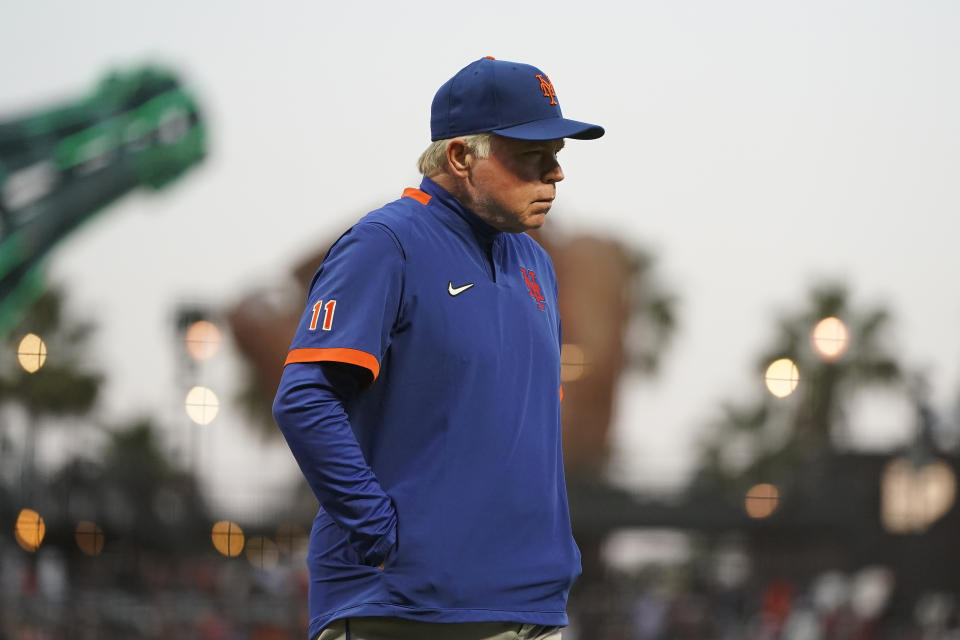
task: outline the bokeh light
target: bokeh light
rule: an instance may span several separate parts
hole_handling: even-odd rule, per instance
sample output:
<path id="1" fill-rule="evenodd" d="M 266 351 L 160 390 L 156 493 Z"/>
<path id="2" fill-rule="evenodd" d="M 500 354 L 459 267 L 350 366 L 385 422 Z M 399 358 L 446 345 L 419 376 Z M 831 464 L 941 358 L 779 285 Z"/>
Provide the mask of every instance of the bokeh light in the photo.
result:
<path id="1" fill-rule="evenodd" d="M 216 354 L 222 342 L 222 335 L 220 330 L 214 323 L 204 320 L 200 320 L 191 324 L 187 329 L 184 337 L 186 350 L 192 359 L 199 361 L 208 360 Z"/>
<path id="2" fill-rule="evenodd" d="M 201 425 L 206 425 L 213 421 L 219 410 L 219 402 L 215 393 L 208 388 L 200 386 L 195 386 L 189 390 L 185 400 L 185 410 L 190 419 L 195 423 Z"/>
<path id="3" fill-rule="evenodd" d="M 18 544 L 25 550 L 32 553 L 38 549 L 42 542 L 45 535 L 45 523 L 42 517 L 35 510 L 24 508 L 20 512 L 17 518 L 15 526 L 15 538 Z"/>
<path id="4" fill-rule="evenodd" d="M 101 528 L 95 523 L 87 521 L 82 521 L 77 524 L 75 531 L 75 542 L 83 554 L 90 556 L 98 556 L 102 551 L 104 546 L 105 540 L 104 534 Z"/>
<path id="5" fill-rule="evenodd" d="M 758 519 L 762 519 L 771 516 L 777 508 L 779 503 L 779 491 L 777 487 L 768 483 L 762 483 L 753 486 L 746 493 L 744 504 L 746 512 L 751 518 Z"/>
<path id="6" fill-rule="evenodd" d="M 768 367 L 765 374 L 765 381 L 768 391 L 773 395 L 779 398 L 783 398 L 792 394 L 797 387 L 799 382 L 799 372 L 795 363 L 791 360 L 787 358 L 782 358 L 771 363 Z"/>
<path id="7" fill-rule="evenodd" d="M 279 526 L 276 533 L 276 539 L 280 552 L 286 556 L 295 557 L 304 555 L 308 546 L 309 540 L 308 534 L 302 526 L 291 523 L 286 523 Z"/>
<path id="8" fill-rule="evenodd" d="M 909 458 L 903 457 L 891 461 L 883 471 L 881 510 L 884 527 L 891 533 L 921 533 L 951 510 L 956 500 L 956 475 L 951 467 L 943 461 L 937 460 L 918 468 Z"/>
<path id="9" fill-rule="evenodd" d="M 18 360 L 21 367 L 29 373 L 33 373 L 39 370 L 44 365 L 47 354 L 46 346 L 43 340 L 35 334 L 29 332 L 20 342 L 18 348 Z"/>
<path id="10" fill-rule="evenodd" d="M 836 317 L 827 317 L 818 322 L 811 333 L 811 344 L 816 354 L 825 361 L 832 361 L 837 359 L 845 353 L 849 345 L 849 333 L 844 323 Z"/>
<path id="11" fill-rule="evenodd" d="M 587 375 L 588 369 L 586 354 L 581 346 L 574 344 L 563 344 L 561 350 L 561 382 L 570 382 L 578 380 Z"/>
<path id="12" fill-rule="evenodd" d="M 278 545 L 268 538 L 260 536 L 255 536 L 250 538 L 246 545 L 246 556 L 249 562 L 255 567 L 262 570 L 270 570 L 277 566 L 279 558 L 279 552 Z"/>
<path id="13" fill-rule="evenodd" d="M 229 557 L 237 557 L 242 551 L 245 544 L 245 539 L 242 529 L 235 523 L 228 521 L 219 521 L 213 525 L 211 537 L 214 546 L 217 551 L 223 555 Z"/>

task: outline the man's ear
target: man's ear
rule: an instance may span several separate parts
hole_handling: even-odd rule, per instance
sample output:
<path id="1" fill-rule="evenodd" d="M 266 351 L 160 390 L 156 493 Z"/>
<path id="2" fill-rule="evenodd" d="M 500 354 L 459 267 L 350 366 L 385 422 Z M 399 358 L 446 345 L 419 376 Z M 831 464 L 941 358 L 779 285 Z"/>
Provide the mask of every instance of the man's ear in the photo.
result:
<path id="1" fill-rule="evenodd" d="M 470 166 L 474 157 L 468 148 L 465 142 L 462 138 L 454 138 L 448 142 L 446 149 L 446 156 L 450 172 L 455 176 L 461 178 L 465 178 L 469 176 Z"/>

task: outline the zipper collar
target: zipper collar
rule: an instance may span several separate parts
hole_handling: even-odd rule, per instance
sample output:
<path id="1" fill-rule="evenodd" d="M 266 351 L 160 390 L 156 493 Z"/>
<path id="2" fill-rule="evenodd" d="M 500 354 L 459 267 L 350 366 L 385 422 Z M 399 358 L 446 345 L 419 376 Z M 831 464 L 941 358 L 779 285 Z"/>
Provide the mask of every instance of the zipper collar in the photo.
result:
<path id="1" fill-rule="evenodd" d="M 479 240 L 488 245 L 494 241 L 503 233 L 485 222 L 442 187 L 424 175 L 420 186 L 420 190 L 439 200 L 448 209 L 454 212 L 470 226 Z"/>

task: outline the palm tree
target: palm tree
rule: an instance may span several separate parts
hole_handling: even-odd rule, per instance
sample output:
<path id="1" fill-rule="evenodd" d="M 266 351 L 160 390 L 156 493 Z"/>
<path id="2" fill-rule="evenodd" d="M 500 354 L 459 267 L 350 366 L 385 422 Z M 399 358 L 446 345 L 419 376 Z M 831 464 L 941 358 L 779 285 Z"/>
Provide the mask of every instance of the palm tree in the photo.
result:
<path id="1" fill-rule="evenodd" d="M 771 346 L 765 349 L 757 364 L 758 380 L 770 363 L 781 358 L 788 358 L 796 364 L 800 380 L 795 396 L 783 401 L 763 392 L 755 401 L 742 406 L 726 405 L 702 444 L 700 465 L 694 488 L 699 490 L 716 489 L 730 483 L 756 481 L 828 452 L 847 439 L 845 404 L 857 390 L 874 385 L 896 386 L 903 382 L 902 370 L 885 339 L 890 320 L 890 313 L 882 307 L 858 308 L 851 304 L 848 289 L 837 282 L 814 286 L 804 309 L 781 318 L 778 322 L 778 333 Z M 847 327 L 849 338 L 847 350 L 834 359 L 818 356 L 811 344 L 811 332 L 818 321 L 829 317 L 839 318 Z"/>
<path id="2" fill-rule="evenodd" d="M 210 513 L 195 476 L 179 468 L 169 459 L 157 437 L 158 429 L 149 418 L 139 418 L 130 423 L 106 430 L 107 440 L 98 454 L 93 458 L 78 456 L 71 459 L 58 471 L 50 483 L 50 489 L 66 507 L 61 529 L 69 528 L 68 519 L 96 521 L 112 541 L 121 541 L 132 549 L 152 549 L 172 553 L 206 547 Z"/>
<path id="3" fill-rule="evenodd" d="M 64 293 L 58 288 L 51 288 L 42 294 L 11 332 L 1 339 L 8 357 L 0 358 L 0 410 L 18 405 L 26 415 L 26 437 L 21 454 L 21 490 L 27 498 L 33 490 L 34 474 L 34 451 L 38 429 L 51 418 L 86 415 L 96 402 L 103 379 L 103 375 L 85 368 L 86 342 L 94 328 L 91 322 L 71 318 L 67 323 L 64 318 Z M 33 373 L 28 372 L 18 364 L 16 354 L 21 340 L 29 332 L 43 338 L 48 355 L 42 367 Z"/>
<path id="4" fill-rule="evenodd" d="M 627 365 L 647 375 L 656 375 L 665 352 L 677 328 L 676 295 L 670 292 L 655 269 L 656 257 L 645 249 L 634 249 L 628 253 L 630 269 L 627 292 L 631 312 L 626 343 Z"/>

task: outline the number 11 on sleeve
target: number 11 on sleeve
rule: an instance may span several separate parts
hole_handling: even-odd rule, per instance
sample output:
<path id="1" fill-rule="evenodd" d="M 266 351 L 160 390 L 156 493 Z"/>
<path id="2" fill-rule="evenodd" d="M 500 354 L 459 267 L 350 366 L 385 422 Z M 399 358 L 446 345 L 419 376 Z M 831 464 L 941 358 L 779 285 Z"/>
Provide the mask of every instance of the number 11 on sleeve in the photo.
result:
<path id="1" fill-rule="evenodd" d="M 313 307 L 313 312 L 309 328 L 311 331 L 316 330 L 321 309 L 324 309 L 324 317 L 322 325 L 322 330 L 331 331 L 336 305 L 336 300 L 329 300 L 324 306 L 323 300 L 319 300 Z"/>

